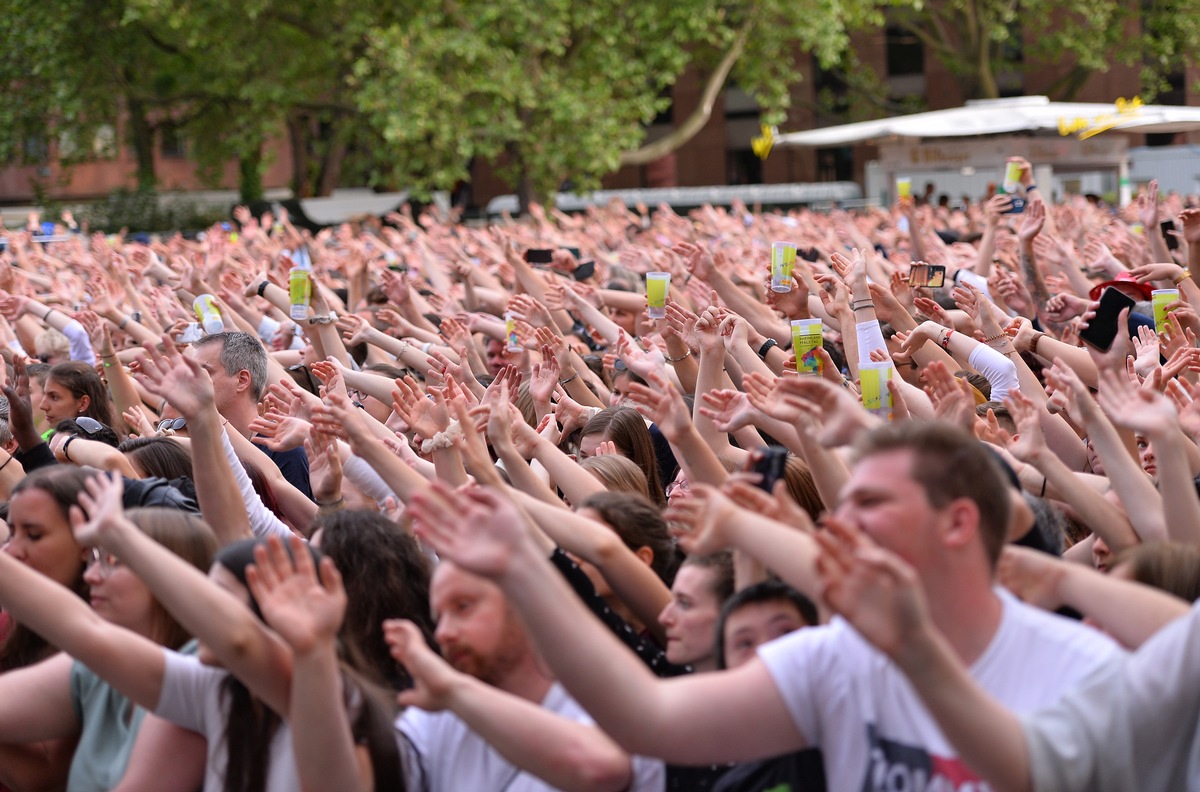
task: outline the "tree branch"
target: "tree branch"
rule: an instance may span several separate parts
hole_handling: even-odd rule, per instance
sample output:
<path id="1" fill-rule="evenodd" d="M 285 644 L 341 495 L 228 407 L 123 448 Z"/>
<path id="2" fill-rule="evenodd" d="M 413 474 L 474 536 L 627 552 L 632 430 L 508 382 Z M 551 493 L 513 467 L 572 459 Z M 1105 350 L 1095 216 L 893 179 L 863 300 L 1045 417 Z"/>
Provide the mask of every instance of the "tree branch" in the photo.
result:
<path id="1" fill-rule="evenodd" d="M 730 47 L 710 76 L 701 96 L 701 101 L 685 121 L 665 136 L 636 150 L 622 154 L 620 162 L 621 166 L 638 166 L 650 163 L 674 151 L 689 141 L 702 130 L 711 118 L 713 106 L 733 67 L 743 51 L 747 40 L 751 24 L 748 20 L 737 33 Z"/>

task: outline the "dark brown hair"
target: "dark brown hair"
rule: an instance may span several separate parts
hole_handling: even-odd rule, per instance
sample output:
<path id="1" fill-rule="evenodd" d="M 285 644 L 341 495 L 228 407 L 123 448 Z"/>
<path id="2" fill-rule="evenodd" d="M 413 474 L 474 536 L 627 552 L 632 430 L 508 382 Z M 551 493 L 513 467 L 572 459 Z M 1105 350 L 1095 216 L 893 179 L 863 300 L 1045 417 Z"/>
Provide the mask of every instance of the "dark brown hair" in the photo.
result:
<path id="1" fill-rule="evenodd" d="M 621 492 L 609 491 L 594 494 L 585 499 L 578 507 L 592 509 L 621 539 L 628 548 L 635 551 L 643 547 L 649 547 L 653 553 L 651 567 L 667 586 L 671 585 L 682 557 L 669 533 L 667 524 L 659 508 L 643 496 Z"/>
<path id="2" fill-rule="evenodd" d="M 651 501 L 661 506 L 666 505 L 666 498 L 661 481 L 657 457 L 652 437 L 643 417 L 636 409 L 625 407 L 619 407 L 614 410 L 604 435 L 605 439 L 613 442 L 620 453 L 638 464 L 646 475 Z"/>
<path id="3" fill-rule="evenodd" d="M 114 416 L 107 390 L 102 380 L 92 367 L 80 361 L 67 361 L 53 365 L 47 375 L 47 380 L 51 380 L 67 389 L 75 399 L 79 399 L 86 395 L 89 399 L 89 405 L 82 414 L 99 421 L 109 428 L 116 429 Z"/>

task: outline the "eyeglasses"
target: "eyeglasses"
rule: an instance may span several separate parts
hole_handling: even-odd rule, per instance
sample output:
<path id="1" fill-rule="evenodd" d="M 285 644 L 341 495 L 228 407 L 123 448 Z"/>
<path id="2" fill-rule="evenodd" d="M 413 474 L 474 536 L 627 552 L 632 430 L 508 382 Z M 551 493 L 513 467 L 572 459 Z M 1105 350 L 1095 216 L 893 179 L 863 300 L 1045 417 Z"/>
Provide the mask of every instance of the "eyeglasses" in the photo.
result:
<path id="1" fill-rule="evenodd" d="M 690 492 L 690 482 L 685 478 L 670 483 L 665 490 L 665 494 L 669 497 L 677 493 L 686 493 Z"/>
<path id="2" fill-rule="evenodd" d="M 177 431 L 187 427 L 186 419 L 182 417 L 160 420 L 156 426 L 157 432 Z"/>
<path id="3" fill-rule="evenodd" d="M 120 561 L 111 553 L 101 551 L 99 548 L 93 548 L 91 552 L 91 565 L 95 566 L 100 577 L 107 578 L 115 570 L 121 567 Z"/>
<path id="4" fill-rule="evenodd" d="M 85 434 L 92 435 L 101 431 L 106 427 L 100 421 L 86 416 L 77 416 L 74 420 L 77 425 Z"/>

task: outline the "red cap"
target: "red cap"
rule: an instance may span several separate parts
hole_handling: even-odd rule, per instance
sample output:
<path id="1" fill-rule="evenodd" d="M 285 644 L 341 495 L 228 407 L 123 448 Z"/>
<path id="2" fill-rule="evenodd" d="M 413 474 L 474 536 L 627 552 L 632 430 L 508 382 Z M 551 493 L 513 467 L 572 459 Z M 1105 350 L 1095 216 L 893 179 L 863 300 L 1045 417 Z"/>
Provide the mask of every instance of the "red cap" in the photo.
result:
<path id="1" fill-rule="evenodd" d="M 1089 298 L 1093 301 L 1097 301 L 1106 287 L 1113 286 L 1124 285 L 1136 289 L 1142 296 L 1144 300 L 1152 300 L 1152 289 L 1148 284 L 1140 283 L 1132 276 L 1129 271 L 1119 273 L 1113 280 L 1106 281 L 1095 286 L 1089 291 Z"/>

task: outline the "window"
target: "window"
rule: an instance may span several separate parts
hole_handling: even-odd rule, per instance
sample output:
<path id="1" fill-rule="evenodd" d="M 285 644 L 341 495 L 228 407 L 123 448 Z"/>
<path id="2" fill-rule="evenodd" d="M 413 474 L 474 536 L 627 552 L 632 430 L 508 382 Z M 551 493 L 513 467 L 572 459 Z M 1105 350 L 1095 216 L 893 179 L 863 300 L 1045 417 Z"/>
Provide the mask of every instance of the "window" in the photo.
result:
<path id="1" fill-rule="evenodd" d="M 885 33 L 887 76 L 892 77 L 914 75 L 924 74 L 924 47 L 916 35 L 898 26 L 888 25 Z"/>
<path id="2" fill-rule="evenodd" d="M 761 184 L 763 180 L 762 160 L 757 157 L 751 149 L 727 150 L 727 185 Z"/>
<path id="3" fill-rule="evenodd" d="M 160 154 L 165 158 L 186 158 L 186 140 L 178 127 L 173 125 L 166 125 L 160 129 Z"/>

